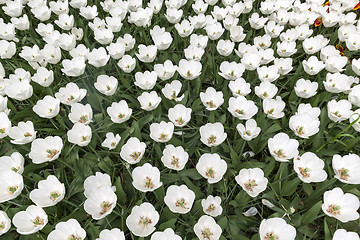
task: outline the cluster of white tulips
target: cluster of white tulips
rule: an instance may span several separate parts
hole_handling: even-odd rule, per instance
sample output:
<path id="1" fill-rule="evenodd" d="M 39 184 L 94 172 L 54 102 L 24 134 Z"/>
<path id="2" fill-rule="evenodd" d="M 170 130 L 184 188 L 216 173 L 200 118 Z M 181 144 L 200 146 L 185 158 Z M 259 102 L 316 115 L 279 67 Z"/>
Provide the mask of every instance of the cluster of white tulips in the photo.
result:
<path id="1" fill-rule="evenodd" d="M 325 160 L 314 151 L 307 151 L 306 141 L 320 132 L 322 121 L 327 118 L 336 126 L 348 125 L 348 129 L 360 132 L 360 87 L 359 83 L 360 63 L 360 23 L 356 10 L 359 6 L 359 0 L 241 0 L 107 0 L 103 1 L 73 0 L 0 0 L 0 122 L 0 140 L 12 145 L 15 151 L 0 157 L 0 203 L 8 210 L 21 194 L 26 195 L 32 203 L 9 217 L 7 211 L 0 211 L 0 237 L 14 226 L 18 234 L 27 235 L 39 232 L 55 218 L 47 209 L 58 204 L 66 197 L 67 190 L 58 175 L 42 171 L 43 180 L 39 180 L 34 188 L 25 185 L 23 175 L 27 165 L 47 167 L 53 161 L 60 162 L 65 146 L 78 147 L 90 151 L 100 149 L 116 152 L 132 179 L 132 186 L 144 199 L 129 207 L 124 226 L 105 229 L 90 239 L 105 240 L 152 236 L 151 240 L 176 240 L 192 238 L 174 228 L 156 231 L 164 207 L 178 216 L 190 214 L 198 199 L 202 212 L 186 233 L 195 234 L 200 240 L 216 240 L 228 236 L 218 217 L 226 212 L 228 201 L 215 192 L 199 197 L 191 186 L 182 181 L 166 185 L 162 176 L 164 171 L 180 174 L 184 169 L 195 168 L 200 180 L 210 187 L 220 182 L 236 181 L 238 189 L 254 200 L 260 198 L 269 211 L 274 211 L 278 203 L 266 200 L 262 195 L 266 190 L 274 191 L 271 185 L 271 177 L 260 167 L 234 169 L 228 157 L 216 147 L 224 144 L 235 145 L 228 136 L 238 134 L 246 144 L 257 138 L 266 137 L 267 148 L 262 152 L 275 161 L 290 165 L 303 184 L 319 183 L 334 178 L 348 186 L 360 184 L 360 153 L 334 154 L 327 170 Z M 95 175 L 88 173 L 83 185 L 85 200 L 80 206 L 95 222 L 108 216 L 119 207 L 113 173 L 102 173 L 92 169 Z M 199 145 L 206 150 L 192 157 L 187 148 L 171 140 L 186 133 L 196 113 L 187 101 L 194 82 L 204 83 L 205 78 L 222 78 L 225 85 L 221 90 L 203 83 L 198 96 L 202 109 L 211 116 L 224 110 L 229 121 L 237 123 L 236 127 L 230 127 L 218 119 L 207 120 L 197 129 Z M 122 139 L 121 132 L 107 131 L 100 145 L 88 147 L 94 138 L 96 114 L 101 114 L 113 124 L 128 124 L 139 119 L 137 113 L 152 113 L 166 102 L 171 103 L 162 114 L 167 117 L 150 122 L 148 132 L 141 130 L 149 136 L 149 142 L 133 135 Z M 345 223 L 358 220 L 360 204 L 358 191 L 348 192 L 339 185 L 324 189 L 321 209 L 325 215 Z M 298 234 L 296 224 L 285 218 L 264 214 L 255 229 L 261 240 L 294 240 Z M 47 240 L 84 240 L 88 235 L 88 226 L 74 218 L 54 223 L 47 236 Z M 37 119 L 53 122 L 61 117 L 62 110 L 72 125 L 67 132 L 57 135 L 45 133 Z M 111 102 L 123 89 L 118 79 L 120 74 L 138 92 L 136 105 L 125 98 Z M 282 129 L 272 136 L 260 136 L 267 130 L 257 121 L 260 114 L 269 122 L 282 121 L 289 129 Z M 348 231 L 339 226 L 332 235 L 333 240 L 360 240 L 356 230 Z M 106 111 L 98 113 L 87 99 L 92 92 L 110 100 L 104 103 Z M 35 117 L 30 120 L 15 119 L 17 106 L 27 102 Z M 163 207 L 157 209 L 156 204 L 144 197 L 164 187 Z M 90 86 L 97 90 L 81 88 L 77 80 L 89 75 L 88 69 L 95 69 Z M 161 158 L 150 161 L 145 155 L 150 145 L 160 146 Z M 204 60 L 211 48 L 215 48 L 213 59 L 221 59 L 214 73 L 207 65 L 213 60 Z M 323 97 L 322 92 L 332 96 L 325 106 L 313 105 L 308 100 Z M 180 59 L 158 62 L 158 57 L 174 51 Z M 258 208 L 251 206 L 242 214 L 247 218 L 258 216 Z M 291 80 L 294 72 L 299 73 L 292 90 L 281 79 Z M 102 71 L 114 61 L 118 74 Z M 325 36 L 317 30 L 319 25 L 333 34 Z M 250 151 L 243 153 L 244 147 L 238 155 L 254 157 L 255 153 Z M 300 100 L 295 107 L 286 99 L 290 97 Z M 144 39 L 136 38 L 134 28 L 141 32 Z M 234 173 L 232 179 L 224 178 L 229 169 Z M 29 42 L 25 36 L 30 32 L 34 40 Z M 225 88 L 232 94 L 229 98 L 225 94 Z M 289 117 L 290 107 L 296 111 Z M 22 153 L 28 144 L 29 151 Z M 175 46 L 181 42 L 185 47 Z"/>

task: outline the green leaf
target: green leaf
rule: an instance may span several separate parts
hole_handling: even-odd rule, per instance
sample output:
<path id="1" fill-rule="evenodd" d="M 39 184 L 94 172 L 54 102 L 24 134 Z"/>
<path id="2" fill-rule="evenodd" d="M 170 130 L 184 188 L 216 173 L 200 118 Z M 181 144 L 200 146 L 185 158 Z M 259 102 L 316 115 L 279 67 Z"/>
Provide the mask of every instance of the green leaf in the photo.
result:
<path id="1" fill-rule="evenodd" d="M 305 225 L 311 223 L 315 220 L 319 213 L 321 209 L 322 201 L 319 201 L 304 214 L 303 215 L 301 219 L 302 225 Z"/>

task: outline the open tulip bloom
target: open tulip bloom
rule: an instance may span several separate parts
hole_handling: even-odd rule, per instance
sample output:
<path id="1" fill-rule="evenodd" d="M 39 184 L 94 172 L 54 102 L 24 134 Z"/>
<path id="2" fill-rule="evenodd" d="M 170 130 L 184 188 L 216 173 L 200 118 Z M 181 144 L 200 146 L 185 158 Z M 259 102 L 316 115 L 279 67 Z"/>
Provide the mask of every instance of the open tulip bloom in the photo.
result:
<path id="1" fill-rule="evenodd" d="M 359 240 L 360 130 L 360 0 L 49 0 L 0 0 L 0 239 L 101 240 L 147 239 L 154 240 L 220 240 L 224 239 L 291 240 L 308 239 Z"/>

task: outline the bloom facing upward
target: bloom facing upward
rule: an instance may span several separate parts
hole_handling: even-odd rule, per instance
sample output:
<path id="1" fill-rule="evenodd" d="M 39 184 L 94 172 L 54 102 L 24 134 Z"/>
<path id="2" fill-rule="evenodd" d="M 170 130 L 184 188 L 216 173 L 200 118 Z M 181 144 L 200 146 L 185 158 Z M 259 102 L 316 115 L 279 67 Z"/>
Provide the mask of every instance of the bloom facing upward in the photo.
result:
<path id="1" fill-rule="evenodd" d="M 160 180 L 160 172 L 158 168 L 154 167 L 150 164 L 146 162 L 143 166 L 137 167 L 133 170 L 132 175 L 133 181 L 132 183 L 135 188 L 140 191 L 144 192 L 153 191 L 162 186 L 162 182 Z"/>
<path id="2" fill-rule="evenodd" d="M 59 240 L 80 239 L 85 239 L 86 237 L 86 232 L 81 226 L 77 220 L 72 218 L 65 222 L 61 222 L 57 224 L 56 224 L 55 228 L 48 236 L 47 240 Z"/>
<path id="3" fill-rule="evenodd" d="M 201 74 L 202 66 L 201 62 L 192 60 L 188 61 L 188 60 L 183 59 L 179 61 L 179 66 L 177 70 L 178 72 L 181 76 L 182 77 L 187 80 L 192 80 L 199 76 Z"/>
<path id="4" fill-rule="evenodd" d="M 94 86 L 98 91 L 107 96 L 110 96 L 114 94 L 116 90 L 118 85 L 118 81 L 115 77 L 111 76 L 104 75 L 100 75 L 97 77 L 97 81 L 94 84 Z"/>
<path id="5" fill-rule="evenodd" d="M 269 138 L 268 141 L 268 146 L 270 153 L 275 159 L 276 160 L 282 162 L 288 162 L 290 158 L 291 159 L 298 155 L 299 151 L 298 150 L 299 143 L 298 141 L 294 139 L 290 139 L 288 135 L 284 133 L 277 133 L 273 138 Z"/>
<path id="6" fill-rule="evenodd" d="M 66 85 L 66 87 L 61 87 L 57 93 L 55 93 L 55 97 L 61 101 L 61 103 L 68 105 L 72 105 L 73 104 L 81 101 L 85 96 L 87 92 L 87 90 L 85 89 L 79 89 L 79 88 L 76 84 L 71 82 Z"/>
<path id="7" fill-rule="evenodd" d="M 129 230 L 136 236 L 142 237 L 146 237 L 150 235 L 155 229 L 155 226 L 159 220 L 159 214 L 151 203 L 147 202 L 143 203 L 139 206 L 135 206 L 132 210 L 130 215 L 126 218 L 126 224 Z"/>
<path id="8" fill-rule="evenodd" d="M 18 152 L 14 152 L 9 156 L 4 156 L 0 157 L 0 171 L 9 170 L 11 170 L 20 174 L 22 174 L 24 169 L 24 157 Z"/>
<path id="9" fill-rule="evenodd" d="M 127 142 L 122 147 L 120 153 L 121 158 L 130 164 L 135 164 L 139 162 L 142 158 L 144 156 L 145 148 L 146 150 L 146 145 L 144 142 L 140 142 L 140 140 L 139 139 L 135 137 L 132 137 L 127 140 Z"/>
<path id="10" fill-rule="evenodd" d="M 285 115 L 283 111 L 285 107 L 286 104 L 285 103 L 280 96 L 276 96 L 276 98 L 275 99 L 265 98 L 263 102 L 263 109 L 264 113 L 266 113 L 268 118 L 273 119 L 278 119 L 284 117 Z"/>
<path id="11" fill-rule="evenodd" d="M 112 132 L 108 132 L 106 135 L 106 139 L 102 142 L 101 146 L 104 147 L 108 148 L 110 150 L 115 149 L 120 141 L 121 139 L 121 138 L 119 134 L 114 135 Z"/>
<path id="12" fill-rule="evenodd" d="M 209 239 L 213 240 L 217 240 L 220 238 L 222 231 L 221 227 L 220 227 L 212 217 L 205 215 L 203 215 L 194 226 L 194 231 L 197 237 L 201 240 L 209 240 Z"/>
<path id="13" fill-rule="evenodd" d="M 23 179 L 22 175 L 11 170 L 4 170 L 0 172 L 0 182 L 2 183 L 0 186 L 0 203 L 2 203 L 13 199 L 17 197 L 22 191 L 24 186 Z"/>
<path id="14" fill-rule="evenodd" d="M 181 90 L 182 86 L 181 82 L 178 80 L 174 80 L 169 84 L 170 83 L 165 84 L 165 86 L 162 90 L 162 92 L 167 99 L 176 101 L 176 102 L 180 101 L 184 98 L 184 94 L 182 94 L 179 98 L 178 96 Z"/>
<path id="15" fill-rule="evenodd" d="M 33 106 L 33 110 L 39 117 L 46 118 L 52 118 L 56 116 L 60 111 L 60 100 L 53 97 L 49 95 L 47 95 L 41 100 L 37 101 L 36 105 Z"/>
<path id="16" fill-rule="evenodd" d="M 329 119 L 335 122 L 339 122 L 343 121 L 347 119 L 352 115 L 353 111 L 351 110 L 352 106 L 352 105 L 349 101 L 344 99 L 337 101 L 335 99 L 328 102 L 327 106 L 328 114 Z"/>
<path id="17" fill-rule="evenodd" d="M 70 121 L 73 123 L 74 123 L 78 122 L 86 125 L 92 122 L 93 112 L 90 104 L 82 105 L 84 104 L 78 103 L 73 103 L 75 104 L 71 105 L 71 111 L 68 116 Z"/>
<path id="18" fill-rule="evenodd" d="M 87 213 L 91 215 L 93 219 L 98 220 L 103 218 L 110 214 L 116 205 L 117 200 L 117 196 L 114 192 L 112 188 L 108 186 L 103 186 L 91 192 L 84 203 L 84 209 Z"/>
<path id="19" fill-rule="evenodd" d="M 241 120 L 247 120 L 252 118 L 258 111 L 258 109 L 254 102 L 250 100 L 248 100 L 243 96 L 242 96 L 235 97 L 230 97 L 229 102 L 228 111 L 235 117 Z"/>
<path id="20" fill-rule="evenodd" d="M 72 129 L 67 132 L 68 140 L 71 143 L 76 144 L 80 146 L 86 146 L 90 143 L 92 136 L 92 131 L 90 127 L 81 123 L 77 122 L 73 125 Z"/>
<path id="21" fill-rule="evenodd" d="M 294 88 L 295 92 L 298 97 L 305 98 L 309 98 L 315 96 L 317 92 L 318 87 L 318 83 L 316 82 L 311 82 L 310 80 L 300 79 L 296 82 L 296 86 Z"/>
<path id="22" fill-rule="evenodd" d="M 187 108 L 183 105 L 182 104 L 178 104 L 168 110 L 168 117 L 171 122 L 176 126 L 178 127 L 182 127 L 186 125 L 191 119 L 192 108 Z"/>
<path id="23" fill-rule="evenodd" d="M 310 152 L 307 152 L 303 154 L 303 155 L 295 157 L 293 162 L 294 164 L 294 169 L 298 176 L 304 183 L 318 182 L 326 181 L 327 175 L 326 171 L 324 171 L 324 161 L 317 157 L 314 153 Z"/>
<path id="24" fill-rule="evenodd" d="M 40 230 L 44 228 L 48 221 L 48 217 L 45 211 L 40 207 L 33 205 L 29 205 L 25 211 L 21 211 L 16 213 L 13 218 L 13 223 L 16 228 L 17 228 L 17 232 L 23 235 L 28 235 L 39 231 Z"/>
<path id="25" fill-rule="evenodd" d="M 122 100 L 117 103 L 118 102 L 113 102 L 110 107 L 107 108 L 107 112 L 110 117 L 112 122 L 120 124 L 126 121 L 130 118 L 132 113 L 132 109 L 128 107 L 128 105 L 126 101 L 124 100 Z"/>
<path id="26" fill-rule="evenodd" d="M 344 223 L 350 221 L 357 220 L 359 217 L 358 209 L 360 205 L 359 199 L 355 195 L 348 193 L 344 193 L 342 189 L 338 187 L 333 189 L 325 192 L 323 196 L 323 200 L 322 209 L 325 214 L 331 217 L 333 217 Z"/>
<path id="27" fill-rule="evenodd" d="M 337 229 L 334 234 L 332 240 L 358 240 L 360 239 L 359 235 L 355 232 L 346 231 L 345 229 Z"/>
<path id="28" fill-rule="evenodd" d="M 156 232 L 152 235 L 150 240 L 182 240 L 182 239 L 179 235 L 175 234 L 174 230 L 170 228 L 168 228 L 163 231 L 164 232 Z"/>
<path id="29" fill-rule="evenodd" d="M 360 175 L 358 174 L 360 170 L 360 158 L 358 155 L 354 154 L 349 154 L 342 157 L 340 155 L 336 154 L 335 154 L 332 159 L 332 166 L 335 174 L 335 178 L 344 183 L 351 184 L 360 184 Z"/>
<path id="30" fill-rule="evenodd" d="M 28 143 L 33 141 L 36 137 L 36 133 L 38 133 L 34 130 L 34 126 L 32 121 L 29 121 L 25 122 L 20 122 L 19 121 L 18 126 L 11 127 L 8 133 L 9 137 L 13 139 L 10 142 L 14 144 L 20 144 L 20 145 Z"/>
<path id="31" fill-rule="evenodd" d="M 32 143 L 31 146 L 31 150 L 29 154 L 29 158 L 31 159 L 33 163 L 38 164 L 55 160 L 60 156 L 61 151 L 63 147 L 63 143 L 61 138 L 57 136 L 49 136 L 44 139 L 40 138 L 35 139 Z"/>
<path id="32" fill-rule="evenodd" d="M 160 103 L 162 99 L 157 94 L 155 91 L 151 91 L 150 93 L 146 92 L 144 92 L 137 98 L 143 110 L 150 111 L 156 109 Z"/>
<path id="33" fill-rule="evenodd" d="M 150 136 L 154 141 L 159 142 L 166 142 L 170 141 L 173 135 L 174 129 L 174 125 L 172 122 L 168 122 L 162 121 L 159 123 L 152 123 L 150 126 Z"/>
<path id="34" fill-rule="evenodd" d="M 206 153 L 200 157 L 198 162 L 196 165 L 196 169 L 200 175 L 201 175 L 206 179 L 207 179 L 209 184 L 211 184 L 219 182 L 223 177 L 223 176 L 227 170 L 227 163 L 216 153 L 212 154 Z"/>
<path id="35" fill-rule="evenodd" d="M 255 94 L 262 99 L 266 99 L 267 98 L 271 99 L 277 94 L 278 90 L 278 89 L 275 84 L 273 84 L 267 81 L 263 81 L 265 82 L 261 82 L 260 85 L 255 87 Z"/>
<path id="36" fill-rule="evenodd" d="M 205 92 L 206 93 L 202 92 L 200 94 L 200 98 L 203 104 L 206 108 L 207 110 L 211 111 L 215 110 L 219 107 L 224 103 L 224 100 L 222 91 L 215 92 L 217 91 L 212 87 L 208 87 Z"/>
<path id="37" fill-rule="evenodd" d="M 299 114 L 295 114 L 294 116 L 290 117 L 289 124 L 290 129 L 293 130 L 294 134 L 301 138 L 305 138 L 306 139 L 314 135 L 319 132 L 320 120 L 316 118 L 308 113 L 303 113 Z"/>
<path id="38" fill-rule="evenodd" d="M 114 228 L 110 230 L 106 229 L 102 230 L 99 235 L 99 238 L 95 239 L 98 240 L 125 240 L 125 237 L 124 232 L 117 228 Z"/>
<path id="39" fill-rule="evenodd" d="M 202 199 L 201 203 L 204 213 L 209 215 L 213 217 L 216 217 L 222 214 L 223 209 L 221 205 L 221 199 L 219 196 L 215 196 L 209 195 L 206 199 Z"/>
<path id="40" fill-rule="evenodd" d="M 218 123 L 208 123 L 203 126 L 200 127 L 200 140 L 206 145 L 210 147 L 215 146 L 217 146 L 224 142 L 227 136 L 228 135 L 224 132 L 224 128 L 221 123 L 217 122 Z"/>
<path id="41" fill-rule="evenodd" d="M 64 198 L 65 194 L 65 185 L 58 180 L 55 175 L 50 175 L 45 179 L 47 180 L 42 180 L 38 182 L 38 188 L 31 191 L 29 195 L 29 198 L 38 206 L 43 207 L 47 207 L 56 205 L 58 203 Z"/>
<path id="42" fill-rule="evenodd" d="M 250 119 L 246 121 L 245 126 L 241 123 L 239 123 L 236 127 L 236 128 L 240 135 L 244 140 L 249 141 L 255 138 L 260 134 L 261 130 L 257 125 L 256 121 L 254 119 Z"/>
<path id="43" fill-rule="evenodd" d="M 176 147 L 172 145 L 166 145 L 163 151 L 163 155 L 161 158 L 161 160 L 166 167 L 170 169 L 173 169 L 179 171 L 183 169 L 189 158 L 188 153 L 180 146 Z"/>
<path id="44" fill-rule="evenodd" d="M 164 199 L 165 204 L 167 205 L 172 212 L 177 213 L 184 214 L 188 213 L 191 209 L 195 199 L 195 193 L 191 190 L 185 185 L 178 186 L 174 185 L 170 185 L 167 189 Z"/>
<path id="45" fill-rule="evenodd" d="M 94 175 L 92 175 L 86 178 L 84 182 L 84 194 L 87 199 L 92 193 L 93 192 L 95 192 L 102 187 L 105 186 L 111 188 L 115 193 L 116 188 L 111 186 L 112 185 L 110 176 L 107 174 L 106 173 L 104 174 L 100 172 L 96 172 L 96 174 Z"/>
<path id="46" fill-rule="evenodd" d="M 296 236 L 296 229 L 292 226 L 289 224 L 287 224 L 285 220 L 281 218 L 271 218 L 269 219 L 265 219 L 261 222 L 259 230 L 260 239 L 263 240 L 270 240 L 274 239 L 279 240 L 294 240 Z"/>
<path id="47" fill-rule="evenodd" d="M 9 230 L 11 226 L 11 221 L 9 217 L 7 216 L 6 212 L 0 210 L 0 236 L 4 234 L 9 231 Z"/>
<path id="48" fill-rule="evenodd" d="M 245 191 L 252 197 L 256 197 L 257 196 L 266 189 L 268 181 L 268 179 L 264 176 L 264 172 L 259 168 L 252 168 L 248 169 L 241 169 L 239 173 L 235 178 L 236 181 L 243 189 Z"/>

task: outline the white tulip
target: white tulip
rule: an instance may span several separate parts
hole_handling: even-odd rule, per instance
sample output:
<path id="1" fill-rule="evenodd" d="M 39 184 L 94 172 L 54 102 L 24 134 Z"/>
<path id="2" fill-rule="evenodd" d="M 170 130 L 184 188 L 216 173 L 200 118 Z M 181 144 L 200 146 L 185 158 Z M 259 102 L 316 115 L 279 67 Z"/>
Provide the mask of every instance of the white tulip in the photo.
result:
<path id="1" fill-rule="evenodd" d="M 55 175 L 50 175 L 45 179 L 47 180 L 42 180 L 38 182 L 38 188 L 31 191 L 29 195 L 29 198 L 38 206 L 43 207 L 47 207 L 54 206 L 58 203 L 64 198 L 65 194 L 65 185 L 58 180 Z"/>
<path id="2" fill-rule="evenodd" d="M 25 211 L 21 211 L 16 213 L 13 218 L 13 223 L 16 228 L 17 232 L 23 235 L 27 235 L 32 234 L 39 231 L 44 228 L 48 221 L 48 217 L 46 213 L 41 207 L 33 205 L 31 205 L 27 207 Z"/>
<path id="3" fill-rule="evenodd" d="M 195 199 L 195 193 L 191 190 L 185 185 L 178 186 L 174 185 L 170 185 L 167 189 L 164 199 L 165 204 L 167 205 L 172 212 L 177 213 L 184 214 L 188 213 L 191 209 Z"/>
<path id="4" fill-rule="evenodd" d="M 32 143 L 31 146 L 31 150 L 29 154 L 29 158 L 31 159 L 33 163 L 38 164 L 49 162 L 56 160 L 60 155 L 63 147 L 63 142 L 61 138 L 57 136 L 49 136 L 44 139 L 40 138 L 35 139 Z"/>
<path id="5" fill-rule="evenodd" d="M 135 188 L 140 191 L 144 192 L 153 191 L 162 186 L 162 182 L 160 180 L 160 172 L 158 168 L 154 167 L 150 164 L 146 162 L 143 166 L 137 167 L 133 170 L 132 175 L 133 181 L 132 183 Z"/>

